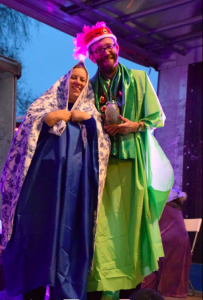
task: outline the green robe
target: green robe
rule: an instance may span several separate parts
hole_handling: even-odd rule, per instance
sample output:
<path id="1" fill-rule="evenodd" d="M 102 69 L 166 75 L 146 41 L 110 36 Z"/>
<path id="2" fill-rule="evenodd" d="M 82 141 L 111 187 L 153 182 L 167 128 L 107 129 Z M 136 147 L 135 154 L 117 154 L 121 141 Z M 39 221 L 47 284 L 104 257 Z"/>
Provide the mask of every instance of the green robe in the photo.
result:
<path id="1" fill-rule="evenodd" d="M 153 129 L 164 125 L 165 117 L 158 99 L 146 73 L 142 71 L 130 70 L 120 64 L 118 70 L 111 82 L 104 80 L 98 72 L 91 81 L 95 94 L 97 110 L 100 110 L 100 97 L 103 92 L 113 95 L 121 105 L 121 115 L 135 122 L 144 121 L 146 128 L 145 133 L 132 133 L 125 135 L 117 134 L 117 138 L 112 138 L 112 147 L 102 201 L 99 212 L 93 267 L 88 279 L 88 291 L 115 291 L 135 288 L 144 278 L 158 268 L 158 259 L 164 255 L 158 222 L 173 184 L 173 171 L 171 166 L 157 142 L 151 133 Z M 122 92 L 122 99 L 117 95 L 120 88 Z"/>

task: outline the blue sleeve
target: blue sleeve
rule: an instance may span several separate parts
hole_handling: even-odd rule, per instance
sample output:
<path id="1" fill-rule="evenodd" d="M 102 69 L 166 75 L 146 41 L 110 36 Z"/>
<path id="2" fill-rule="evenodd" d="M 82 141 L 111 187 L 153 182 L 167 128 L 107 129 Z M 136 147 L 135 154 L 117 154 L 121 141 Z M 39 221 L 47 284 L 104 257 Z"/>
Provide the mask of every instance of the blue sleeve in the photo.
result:
<path id="1" fill-rule="evenodd" d="M 39 144 L 41 140 L 48 135 L 49 131 L 51 127 L 49 127 L 44 121 L 39 137 L 38 142 Z"/>
<path id="2" fill-rule="evenodd" d="M 93 142 L 96 138 L 97 140 L 97 131 L 96 122 L 94 118 L 92 116 L 91 118 L 82 122 L 83 125 L 85 125 L 87 133 L 87 138 L 90 145 L 91 147 Z"/>

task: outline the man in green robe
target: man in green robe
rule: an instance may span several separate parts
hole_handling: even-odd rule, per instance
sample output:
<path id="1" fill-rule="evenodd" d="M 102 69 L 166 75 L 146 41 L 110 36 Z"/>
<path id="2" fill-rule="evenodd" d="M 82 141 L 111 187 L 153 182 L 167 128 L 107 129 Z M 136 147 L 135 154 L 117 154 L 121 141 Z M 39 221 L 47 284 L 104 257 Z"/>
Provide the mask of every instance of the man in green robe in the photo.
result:
<path id="1" fill-rule="evenodd" d="M 157 96 L 146 73 L 142 71 L 130 70 L 118 62 L 119 48 L 116 38 L 103 21 L 90 28 L 85 27 L 77 40 L 84 40 L 92 62 L 97 64 L 98 70 L 95 76 L 90 80 L 95 94 L 96 107 L 103 115 L 105 111 L 106 101 L 113 99 L 119 103 L 121 125 L 112 125 L 104 127 L 111 137 L 111 153 L 103 195 L 99 210 L 93 266 L 89 276 L 88 285 L 88 299 L 101 299 L 102 291 L 120 291 L 120 299 L 129 298 L 130 294 L 137 289 L 145 276 L 158 269 L 158 258 L 164 256 L 158 222 L 173 184 L 173 170 L 169 162 L 152 134 L 153 129 L 164 126 L 165 117 Z M 75 45 L 80 49 L 80 41 Z"/>

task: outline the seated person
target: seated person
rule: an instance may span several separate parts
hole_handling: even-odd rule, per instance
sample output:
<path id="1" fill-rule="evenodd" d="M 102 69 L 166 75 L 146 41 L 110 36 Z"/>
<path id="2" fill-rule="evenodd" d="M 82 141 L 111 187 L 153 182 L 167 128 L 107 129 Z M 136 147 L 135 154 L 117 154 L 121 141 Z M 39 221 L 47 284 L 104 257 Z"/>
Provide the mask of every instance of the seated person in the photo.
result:
<path id="1" fill-rule="evenodd" d="M 191 263 L 191 248 L 188 233 L 186 230 L 184 220 L 182 213 L 182 206 L 187 197 L 186 193 L 185 193 L 173 188 L 171 192 L 159 223 L 165 255 L 165 257 L 159 259 L 159 270 L 146 277 L 142 285 L 143 289 L 149 288 L 160 292 L 164 296 L 186 298 L 188 293 L 189 272 Z"/>

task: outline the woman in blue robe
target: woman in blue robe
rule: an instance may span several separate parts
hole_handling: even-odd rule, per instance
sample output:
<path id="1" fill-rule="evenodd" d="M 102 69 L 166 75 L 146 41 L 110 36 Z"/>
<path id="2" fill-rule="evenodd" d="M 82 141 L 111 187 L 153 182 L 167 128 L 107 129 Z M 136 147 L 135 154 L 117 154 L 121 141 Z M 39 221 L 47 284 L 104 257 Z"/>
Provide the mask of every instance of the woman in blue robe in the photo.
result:
<path id="1" fill-rule="evenodd" d="M 74 299 L 86 300 L 87 279 L 93 256 L 95 231 L 98 205 L 99 183 L 99 153 L 98 120 L 90 115 L 90 105 L 86 105 L 88 112 L 77 110 L 76 102 L 82 91 L 87 84 L 88 76 L 85 68 L 80 64 L 74 67 L 68 81 L 68 109 L 52 111 L 45 115 L 38 140 L 36 149 L 22 187 L 16 208 L 12 235 L 3 254 L 3 262 L 5 285 L 6 290 L 9 296 L 16 296 L 23 293 L 23 300 L 44 300 L 47 285 L 50 286 L 51 300 Z M 60 126 L 65 122 L 62 135 L 53 134 L 54 128 L 60 130 Z M 59 85 L 56 93 L 61 93 Z"/>

